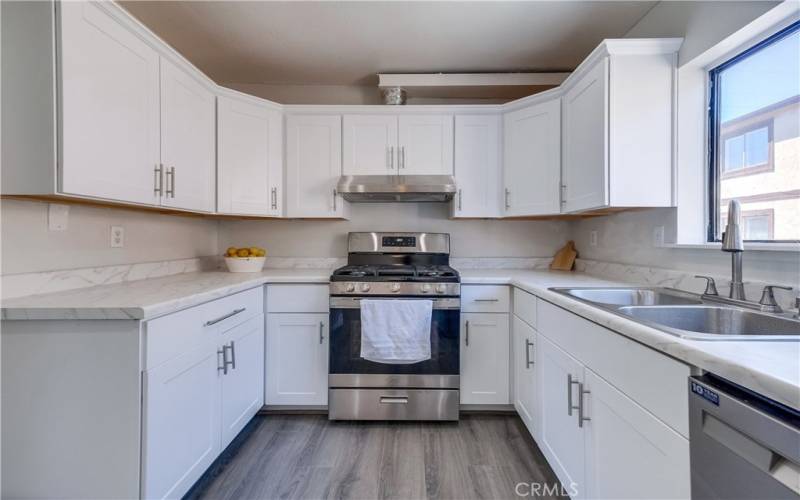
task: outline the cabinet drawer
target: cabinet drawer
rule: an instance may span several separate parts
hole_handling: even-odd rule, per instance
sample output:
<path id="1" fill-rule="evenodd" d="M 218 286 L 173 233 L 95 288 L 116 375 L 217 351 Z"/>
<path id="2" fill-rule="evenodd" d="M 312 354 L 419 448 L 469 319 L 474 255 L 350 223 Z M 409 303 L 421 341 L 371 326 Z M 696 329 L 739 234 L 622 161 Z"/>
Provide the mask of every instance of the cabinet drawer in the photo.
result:
<path id="1" fill-rule="evenodd" d="M 461 308 L 462 312 L 496 312 L 500 313 L 509 311 L 509 304 L 510 300 L 509 287 L 502 285 L 462 285 L 461 290 Z"/>
<path id="2" fill-rule="evenodd" d="M 682 435 L 688 438 L 688 399 L 686 395 L 686 381 L 691 372 L 689 366 L 624 336 L 582 318 L 566 310 L 542 300 L 537 300 L 538 333 L 547 337 L 596 373 Z"/>
<path id="3" fill-rule="evenodd" d="M 145 364 L 146 368 L 152 368 L 180 354 L 205 343 L 214 342 L 221 333 L 263 313 L 263 288 L 259 287 L 241 292 L 146 322 L 146 355 Z"/>
<path id="4" fill-rule="evenodd" d="M 328 285 L 308 285 L 293 284 L 289 285 L 269 285 L 267 288 L 267 313 L 328 313 L 329 309 L 329 289 Z"/>
<path id="5" fill-rule="evenodd" d="M 534 328 L 536 328 L 536 297 L 529 293 L 516 288 L 513 289 L 513 306 L 514 314 Z"/>

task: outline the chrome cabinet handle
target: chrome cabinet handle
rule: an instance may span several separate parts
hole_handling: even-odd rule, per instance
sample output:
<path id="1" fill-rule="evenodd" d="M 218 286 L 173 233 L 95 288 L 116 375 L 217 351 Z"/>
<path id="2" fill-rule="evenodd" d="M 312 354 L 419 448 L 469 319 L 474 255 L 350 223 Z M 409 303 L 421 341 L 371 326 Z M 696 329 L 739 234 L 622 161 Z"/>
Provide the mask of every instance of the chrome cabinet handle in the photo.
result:
<path id="1" fill-rule="evenodd" d="M 560 185 L 561 191 L 561 198 L 560 203 L 565 206 L 567 202 L 566 197 L 566 188 L 567 188 L 566 184 L 562 184 Z"/>
<path id="2" fill-rule="evenodd" d="M 163 193 L 163 164 L 159 164 L 154 167 L 154 195 L 159 195 L 160 197 Z"/>
<path id="3" fill-rule="evenodd" d="M 405 146 L 401 146 L 399 149 L 399 159 L 398 161 L 400 170 L 401 169 L 405 169 L 406 167 L 406 163 Z"/>
<path id="4" fill-rule="evenodd" d="M 166 172 L 166 178 L 167 182 L 166 191 L 166 196 L 170 197 L 174 199 L 175 197 L 175 167 L 170 167 Z"/>
<path id="5" fill-rule="evenodd" d="M 592 420 L 591 418 L 583 416 L 585 412 L 584 403 L 584 395 L 588 395 L 592 392 L 588 390 L 584 390 L 584 383 L 578 383 L 578 391 L 579 399 L 577 408 L 578 412 L 578 427 L 581 428 L 583 427 L 583 422 Z"/>
<path id="6" fill-rule="evenodd" d="M 229 348 L 230 348 L 231 356 L 230 364 L 232 369 L 236 369 L 235 352 L 235 344 L 233 340 L 231 340 Z"/>
<path id="7" fill-rule="evenodd" d="M 211 326 L 231 317 L 236 315 L 247 310 L 243 307 L 235 310 L 229 313 L 215 319 L 205 322 L 204 326 Z"/>
<path id="8" fill-rule="evenodd" d="M 470 322 L 468 319 L 465 324 L 465 345 L 468 346 L 469 346 L 469 330 Z"/>
<path id="9" fill-rule="evenodd" d="M 505 208 L 508 209 L 510 208 L 509 198 L 510 192 L 511 191 L 507 188 L 505 188 Z"/>
<path id="10" fill-rule="evenodd" d="M 278 188 L 274 187 L 271 190 L 271 208 L 274 210 L 278 209 L 277 208 L 277 189 Z"/>
<path id="11" fill-rule="evenodd" d="M 530 367 L 533 363 L 533 362 L 530 357 L 530 349 L 533 345 L 532 341 L 531 343 L 526 337 L 525 342 L 525 349 L 526 365 L 526 369 L 530 368 Z"/>
<path id="12" fill-rule="evenodd" d="M 324 341 L 324 322 L 320 321 L 319 324 L 319 344 L 322 345 Z"/>
<path id="13" fill-rule="evenodd" d="M 223 375 L 227 375 L 228 371 L 227 349 L 227 345 L 225 345 L 220 349 L 217 350 L 218 358 L 221 353 L 222 357 L 222 366 L 218 366 L 218 371 L 223 371 Z"/>
<path id="14" fill-rule="evenodd" d="M 574 380 L 571 374 L 567 374 L 567 380 L 568 412 L 567 412 L 569 416 L 572 416 L 572 411 L 580 407 L 573 405 L 572 400 L 572 387 L 574 384 L 578 384 L 580 389 L 581 386 L 580 381 Z"/>
<path id="15" fill-rule="evenodd" d="M 336 188 L 333 188 L 332 192 L 333 194 L 333 212 L 336 212 L 337 210 L 337 192 Z"/>
<path id="16" fill-rule="evenodd" d="M 394 146 L 390 146 L 388 147 L 387 148 L 388 158 L 387 163 L 390 170 L 394 170 Z"/>
<path id="17" fill-rule="evenodd" d="M 458 211 L 462 211 L 462 189 L 458 189 Z"/>
<path id="18" fill-rule="evenodd" d="M 487 299 L 474 299 L 474 302 L 499 302 L 499 299 L 497 298 L 491 298 Z"/>

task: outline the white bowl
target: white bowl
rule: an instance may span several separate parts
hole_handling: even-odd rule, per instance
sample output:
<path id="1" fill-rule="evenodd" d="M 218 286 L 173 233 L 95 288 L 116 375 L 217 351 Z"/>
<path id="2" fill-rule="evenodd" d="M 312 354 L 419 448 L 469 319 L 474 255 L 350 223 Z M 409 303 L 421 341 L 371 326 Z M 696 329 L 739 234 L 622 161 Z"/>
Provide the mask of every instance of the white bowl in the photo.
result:
<path id="1" fill-rule="evenodd" d="M 225 262 L 229 272 L 239 273 L 252 272 L 260 272 L 264 265 L 266 257 L 225 257 Z"/>

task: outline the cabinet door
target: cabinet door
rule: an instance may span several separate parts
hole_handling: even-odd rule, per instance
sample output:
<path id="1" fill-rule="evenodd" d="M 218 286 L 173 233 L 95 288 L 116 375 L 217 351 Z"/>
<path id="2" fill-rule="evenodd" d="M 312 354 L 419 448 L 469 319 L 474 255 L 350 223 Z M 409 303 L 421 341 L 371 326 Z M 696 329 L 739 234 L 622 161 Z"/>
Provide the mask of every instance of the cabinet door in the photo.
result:
<path id="1" fill-rule="evenodd" d="M 399 117 L 399 175 L 453 175 L 453 115 L 405 115 Z"/>
<path id="2" fill-rule="evenodd" d="M 266 340 L 266 405 L 326 405 L 328 385 L 328 338 L 329 318 L 328 314 L 315 313 L 311 314 L 299 313 L 268 313 Z"/>
<path id="3" fill-rule="evenodd" d="M 588 369 L 585 372 L 585 384 L 590 393 L 585 396 L 586 416 L 591 419 L 586 424 L 585 454 L 587 461 L 586 489 L 588 498 L 629 498 L 634 499 L 663 498 L 688 499 L 690 495 L 689 441 Z"/>
<path id="4" fill-rule="evenodd" d="M 517 216 L 552 214 L 559 213 L 560 197 L 561 139 L 560 135 L 561 119 L 560 98 L 506 114 L 504 118 L 505 148 L 504 167 L 505 203 L 506 215 Z"/>
<path id="5" fill-rule="evenodd" d="M 220 96 L 217 100 L 218 112 L 218 210 L 222 213 L 235 214 L 280 216 L 282 212 L 283 194 L 282 154 L 283 136 L 282 114 L 278 111 L 255 102 Z"/>
<path id="6" fill-rule="evenodd" d="M 576 409 L 569 409 L 578 405 L 578 383 L 583 381 L 583 367 L 580 363 L 543 336 L 539 335 L 537 353 L 538 375 L 540 382 L 541 396 L 540 447 L 562 484 L 569 490 L 577 490 L 573 498 L 585 498 L 584 471 L 585 464 L 584 447 L 584 430 L 578 426 L 578 415 Z"/>
<path id="7" fill-rule="evenodd" d="M 336 186 L 342 172 L 341 165 L 341 116 L 317 115 L 294 115 L 287 117 L 286 177 L 287 187 L 287 217 L 298 217 L 329 218 L 344 217 L 345 206 L 343 201 L 336 191 Z"/>
<path id="8" fill-rule="evenodd" d="M 509 330 L 508 313 L 464 313 L 461 318 L 461 347 L 460 351 L 461 371 L 461 389 L 460 396 L 462 404 L 509 404 Z"/>
<path id="9" fill-rule="evenodd" d="M 539 410 L 536 378 L 536 331 L 514 314 L 513 321 L 513 342 L 512 347 L 514 363 L 514 396 L 513 400 L 515 408 L 531 434 L 538 439 L 539 435 L 537 414 Z"/>
<path id="10" fill-rule="evenodd" d="M 566 92 L 563 98 L 564 124 L 563 129 L 563 168 L 564 198 L 563 211 L 570 212 L 600 207 L 608 205 L 608 58 L 604 58 L 592 68 Z"/>
<path id="11" fill-rule="evenodd" d="M 460 115 L 455 117 L 455 134 L 454 173 L 457 182 L 458 190 L 452 204 L 452 213 L 454 217 L 499 217 L 501 213 L 501 181 L 500 146 L 501 126 L 500 117 L 496 115 Z"/>
<path id="12" fill-rule="evenodd" d="M 61 125 L 60 189 L 63 193 L 120 201 L 156 205 L 161 200 L 155 191 L 156 172 L 159 162 L 159 58 L 156 51 L 105 12 L 102 4 L 85 2 L 58 2 L 57 7 L 60 12 Z"/>
<path id="13" fill-rule="evenodd" d="M 214 460 L 220 449 L 220 395 L 218 375 L 219 358 L 215 347 L 206 344 L 144 373 L 142 498 L 181 498 Z"/>
<path id="14" fill-rule="evenodd" d="M 229 347 L 227 354 L 231 362 L 226 373 L 221 375 L 221 449 L 225 448 L 259 410 L 263 406 L 264 396 L 264 366 L 265 362 L 264 339 L 264 315 L 259 315 L 222 334 L 221 343 Z"/>
<path id="15" fill-rule="evenodd" d="M 215 96 L 209 89 L 189 74 L 162 58 L 161 63 L 161 157 L 164 170 L 164 190 L 161 203 L 166 206 L 201 211 L 214 212 L 216 187 L 215 152 Z"/>
<path id="16" fill-rule="evenodd" d="M 343 175 L 389 175 L 397 173 L 397 160 L 398 120 L 396 115 L 344 115 L 343 120 Z"/>

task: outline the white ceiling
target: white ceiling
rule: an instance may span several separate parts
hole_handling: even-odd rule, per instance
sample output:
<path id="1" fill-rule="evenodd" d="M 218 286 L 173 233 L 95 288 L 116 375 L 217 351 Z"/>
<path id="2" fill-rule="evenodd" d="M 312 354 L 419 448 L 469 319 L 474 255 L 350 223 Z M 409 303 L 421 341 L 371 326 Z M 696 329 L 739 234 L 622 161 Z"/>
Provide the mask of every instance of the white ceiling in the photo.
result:
<path id="1" fill-rule="evenodd" d="M 376 73 L 556 71 L 571 70 L 604 38 L 621 37 L 658 2 L 648 1 L 539 1 L 517 2 L 483 1 L 408 2 L 402 1 L 333 2 L 199 1 L 125 1 L 124 7 L 219 83 L 261 83 L 277 85 L 372 85 L 377 83 Z"/>

